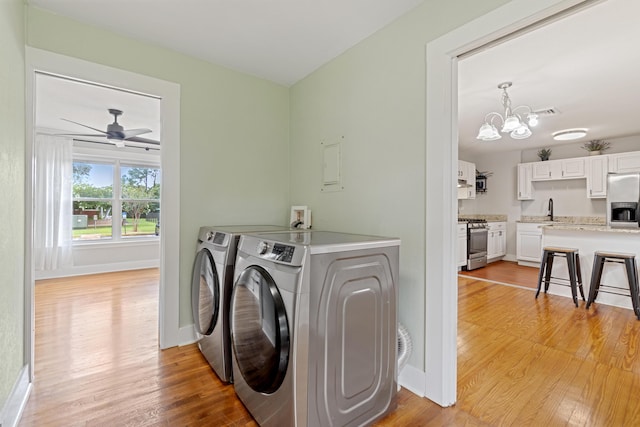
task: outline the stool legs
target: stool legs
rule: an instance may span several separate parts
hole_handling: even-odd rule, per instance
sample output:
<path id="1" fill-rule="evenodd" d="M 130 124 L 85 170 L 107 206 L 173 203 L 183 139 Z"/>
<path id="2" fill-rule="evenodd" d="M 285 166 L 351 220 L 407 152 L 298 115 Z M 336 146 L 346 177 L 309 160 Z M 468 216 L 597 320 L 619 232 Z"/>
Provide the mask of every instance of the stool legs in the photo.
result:
<path id="1" fill-rule="evenodd" d="M 542 281 L 544 275 L 545 281 L 545 294 L 548 290 L 551 273 L 551 269 L 553 262 L 553 254 L 547 251 L 543 252 L 541 267 L 540 268 L 538 280 L 537 291 L 535 297 L 537 299 L 541 290 Z"/>
<path id="2" fill-rule="evenodd" d="M 580 258 L 578 254 L 576 254 L 575 257 L 576 263 L 577 281 L 579 285 L 578 289 L 579 289 L 581 297 L 582 297 L 583 301 L 586 301 L 584 292 L 583 287 L 582 275 L 581 273 Z"/>
<path id="3" fill-rule="evenodd" d="M 632 301 L 633 308 L 637 318 L 640 320 L 640 298 L 638 286 L 638 280 L 637 267 L 635 258 L 631 259 L 625 259 L 625 264 L 629 285 Z"/>
<path id="4" fill-rule="evenodd" d="M 594 255 L 594 259 L 592 272 L 591 279 L 589 295 L 586 306 L 587 310 L 595 300 L 597 296 L 600 283 L 602 275 L 603 268 L 605 260 L 602 256 Z"/>
<path id="5" fill-rule="evenodd" d="M 545 248 L 543 251 L 542 260 L 539 272 L 536 296 L 534 297 L 537 299 L 542 288 L 542 283 L 544 279 L 544 292 L 547 293 L 550 285 L 554 258 L 556 255 L 566 257 L 571 292 L 574 303 L 578 308 L 578 302 L 577 295 L 578 289 L 583 300 L 585 300 L 579 256 L 575 250 L 559 249 L 553 250 Z M 639 304 L 640 307 L 640 299 Z"/>
<path id="6" fill-rule="evenodd" d="M 568 270 L 571 292 L 574 303 L 578 308 L 577 290 L 576 275 L 577 277 L 576 268 L 576 258 L 574 254 L 567 254 L 566 257 L 567 258 Z"/>

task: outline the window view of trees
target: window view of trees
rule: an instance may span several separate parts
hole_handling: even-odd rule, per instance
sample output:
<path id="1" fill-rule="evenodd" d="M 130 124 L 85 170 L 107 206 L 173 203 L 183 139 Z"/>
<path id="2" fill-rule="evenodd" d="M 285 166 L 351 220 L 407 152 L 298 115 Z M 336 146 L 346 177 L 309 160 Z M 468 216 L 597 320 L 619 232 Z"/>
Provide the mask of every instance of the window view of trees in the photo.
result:
<path id="1" fill-rule="evenodd" d="M 136 166 L 120 166 L 119 163 L 109 164 L 74 162 L 73 167 L 73 238 L 77 240 L 114 238 L 114 236 L 129 237 L 155 235 L 159 234 L 160 200 L 160 170 L 156 168 Z M 114 187 L 114 177 L 120 176 L 120 186 Z"/>
<path id="2" fill-rule="evenodd" d="M 128 217 L 132 219 L 132 234 L 150 234 L 148 230 L 144 231 L 140 228 L 148 223 L 153 223 L 154 228 L 151 232 L 155 233 L 156 225 L 159 221 L 160 177 L 160 169 L 136 167 L 121 167 L 121 192 L 123 212 L 126 212 L 127 218 L 123 218 L 123 228 L 126 226 Z M 144 222 L 141 222 L 141 218 L 144 218 Z M 127 234 L 125 229 L 123 235 Z"/>

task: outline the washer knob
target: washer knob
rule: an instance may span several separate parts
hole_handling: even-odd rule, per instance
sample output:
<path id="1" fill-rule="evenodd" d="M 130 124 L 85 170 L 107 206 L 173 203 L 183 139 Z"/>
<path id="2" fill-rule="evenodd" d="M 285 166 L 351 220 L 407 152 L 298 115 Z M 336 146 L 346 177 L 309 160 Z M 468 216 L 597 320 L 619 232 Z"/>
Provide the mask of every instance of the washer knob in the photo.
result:
<path id="1" fill-rule="evenodd" d="M 258 245 L 258 252 L 261 256 L 262 255 L 266 254 L 268 250 L 268 246 L 267 242 L 263 241 L 261 241 Z"/>
<path id="2" fill-rule="evenodd" d="M 207 241 L 211 241 L 213 239 L 214 233 L 212 231 L 208 231 L 206 234 L 206 239 Z"/>

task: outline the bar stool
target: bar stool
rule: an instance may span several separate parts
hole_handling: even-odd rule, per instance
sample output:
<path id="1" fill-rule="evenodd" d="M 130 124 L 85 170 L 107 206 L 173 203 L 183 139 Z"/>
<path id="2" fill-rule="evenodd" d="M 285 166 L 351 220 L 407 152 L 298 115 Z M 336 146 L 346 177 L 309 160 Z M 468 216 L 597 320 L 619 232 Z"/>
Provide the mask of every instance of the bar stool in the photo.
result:
<path id="1" fill-rule="evenodd" d="M 551 283 L 568 286 L 570 286 L 574 303 L 578 308 L 577 290 L 579 290 L 583 300 L 585 299 L 582 282 L 582 279 L 578 249 L 573 248 L 551 247 L 544 247 L 543 250 L 542 262 L 540 268 L 536 296 L 536 300 L 541 290 L 542 279 L 544 275 L 545 289 L 546 294 Z M 551 277 L 553 261 L 556 256 L 566 258 L 569 278 Z M 552 282 L 551 279 L 557 280 Z"/>
<path id="2" fill-rule="evenodd" d="M 636 259 L 634 254 L 596 251 L 594 255 L 594 260 L 590 286 L 590 290 L 586 308 L 588 309 L 595 300 L 599 291 L 619 295 L 630 296 L 632 300 L 632 304 L 634 312 L 638 320 L 640 320 L 640 289 L 637 268 Z M 629 289 L 629 293 L 626 293 L 626 288 L 615 286 L 601 284 L 601 279 L 604 266 L 606 262 L 621 263 L 625 264 L 626 271 Z"/>

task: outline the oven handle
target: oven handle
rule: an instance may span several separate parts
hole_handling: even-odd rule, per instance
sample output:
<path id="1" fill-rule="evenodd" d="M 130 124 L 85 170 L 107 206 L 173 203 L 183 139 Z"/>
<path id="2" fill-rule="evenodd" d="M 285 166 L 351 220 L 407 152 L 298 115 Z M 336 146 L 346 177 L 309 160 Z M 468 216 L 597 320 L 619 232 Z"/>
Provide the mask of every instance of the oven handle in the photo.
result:
<path id="1" fill-rule="evenodd" d="M 484 228 L 480 229 L 480 228 L 476 229 L 469 229 L 469 233 L 477 233 L 488 232 L 488 229 Z"/>

